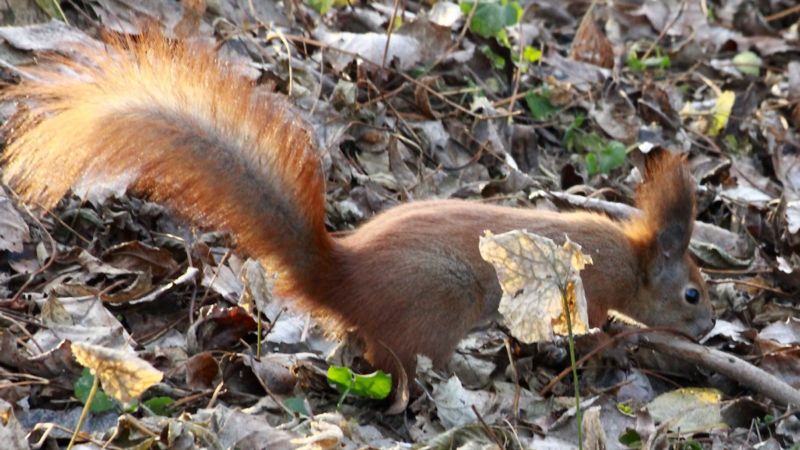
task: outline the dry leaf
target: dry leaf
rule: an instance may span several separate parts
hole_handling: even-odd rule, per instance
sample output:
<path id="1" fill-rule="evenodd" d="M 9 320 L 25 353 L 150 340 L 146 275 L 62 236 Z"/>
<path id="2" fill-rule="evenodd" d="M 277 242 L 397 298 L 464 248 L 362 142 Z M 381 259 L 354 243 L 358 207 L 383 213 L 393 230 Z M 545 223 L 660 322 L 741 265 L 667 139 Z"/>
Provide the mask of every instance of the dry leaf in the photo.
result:
<path id="1" fill-rule="evenodd" d="M 614 51 L 613 46 L 603 32 L 597 25 L 591 10 L 584 15 L 584 16 L 574 38 L 569 56 L 572 59 L 592 64 L 609 69 L 613 68 L 614 64 Z"/>
<path id="2" fill-rule="evenodd" d="M 721 414 L 721 393 L 715 389 L 703 388 L 682 388 L 660 395 L 647 405 L 647 409 L 655 420 L 660 423 L 669 422 L 669 429 L 684 433 L 701 432 L 723 429 L 727 426 L 723 422 Z"/>
<path id="3" fill-rule="evenodd" d="M 0 251 L 23 252 L 23 242 L 27 242 L 30 237 L 30 231 L 27 225 L 14 207 L 10 199 L 0 190 Z"/>
<path id="4" fill-rule="evenodd" d="M 709 136 L 717 136 L 726 127 L 737 95 L 732 91 L 723 91 L 716 100 L 716 101 L 713 111 L 713 119 L 708 131 Z"/>
<path id="5" fill-rule="evenodd" d="M 504 293 L 499 308 L 512 334 L 521 341 L 527 343 L 552 340 L 557 335 L 567 335 L 566 321 L 563 312 L 562 294 L 566 296 L 571 314 L 573 333 L 582 335 L 588 331 L 588 315 L 585 295 L 578 272 L 592 262 L 590 257 L 582 253 L 579 245 L 567 239 L 562 247 L 550 239 L 527 232 L 518 230 L 494 236 L 488 232 L 480 240 L 480 251 L 483 258 L 494 265 Z"/>
<path id="6" fill-rule="evenodd" d="M 163 374 L 147 362 L 132 353 L 116 350 L 94 345 L 76 342 L 72 344 L 72 351 L 77 361 L 82 365 L 91 369 L 93 374 L 99 378 L 103 389 L 107 394 L 120 401 L 126 403 L 138 397 L 150 387 L 161 381 Z"/>

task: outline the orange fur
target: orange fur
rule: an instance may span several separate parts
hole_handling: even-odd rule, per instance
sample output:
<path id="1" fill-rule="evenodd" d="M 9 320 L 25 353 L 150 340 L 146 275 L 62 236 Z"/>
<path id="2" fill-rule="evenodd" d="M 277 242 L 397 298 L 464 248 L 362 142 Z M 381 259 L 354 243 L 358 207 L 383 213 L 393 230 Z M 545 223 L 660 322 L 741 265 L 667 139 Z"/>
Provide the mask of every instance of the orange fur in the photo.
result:
<path id="1" fill-rule="evenodd" d="M 56 58 L 49 64 L 28 69 L 39 82 L 25 82 L 2 93 L 5 98 L 29 98 L 36 102 L 11 131 L 11 141 L 2 157 L 5 165 L 4 179 L 29 201 L 51 208 L 79 178 L 113 178 L 135 172 L 134 190 L 162 202 L 206 226 L 230 230 L 253 255 L 278 257 L 277 264 L 295 268 L 285 288 L 303 291 L 314 285 L 311 275 L 316 267 L 327 264 L 332 243 L 324 228 L 324 182 L 311 133 L 283 97 L 253 99 L 253 85 L 242 80 L 231 67 L 218 60 L 211 48 L 172 43 L 155 35 L 147 35 L 141 45 L 119 40 L 111 42 L 105 51 L 86 51 L 80 61 Z"/>
<path id="2" fill-rule="evenodd" d="M 583 272 L 592 326 L 602 324 L 610 307 L 655 325 L 667 325 L 696 335 L 707 328 L 712 319 L 702 279 L 683 246 L 665 248 L 662 243 L 688 243 L 694 203 L 685 166 L 676 159 L 662 159 L 637 197 L 645 215 L 628 223 L 615 222 L 603 215 L 584 213 L 557 213 L 492 206 L 454 200 L 409 203 L 379 215 L 346 238 L 334 240 L 324 229 L 324 184 L 313 140 L 307 126 L 282 98 L 255 98 L 252 85 L 242 80 L 207 47 L 173 43 L 151 34 L 138 43 L 114 42 L 106 50 L 86 49 L 84 63 L 61 59 L 32 71 L 39 81 L 25 82 L 3 94 L 8 98 L 29 97 L 35 105 L 22 116 L 3 157 L 5 180 L 27 200 L 51 207 L 81 178 L 133 176 L 132 190 L 165 203 L 184 216 L 203 225 L 228 230 L 237 237 L 242 249 L 278 270 L 284 291 L 294 295 L 301 306 L 334 320 L 341 327 L 354 328 L 367 345 L 367 357 L 377 366 L 397 374 L 395 354 L 405 370 L 413 376 L 416 354 L 425 354 L 442 364 L 458 342 L 475 323 L 495 310 L 501 294 L 493 267 L 480 257 L 477 242 L 485 229 L 497 233 L 522 228 L 562 241 L 566 234 L 591 254 L 595 262 Z M 696 306 L 683 301 L 686 286 L 697 286 L 704 296 Z M 68 67 L 74 74 L 64 74 L 59 67 Z"/>
<path id="3" fill-rule="evenodd" d="M 687 245 L 692 232 L 695 213 L 695 192 L 694 181 L 684 161 L 683 157 L 666 152 L 661 152 L 646 160 L 645 183 L 639 186 L 636 195 L 636 203 L 642 214 L 627 223 L 625 231 L 629 239 L 635 243 L 640 252 L 647 252 L 658 232 L 670 226 L 679 227 L 683 230 L 682 237 L 686 239 L 680 245 Z"/>

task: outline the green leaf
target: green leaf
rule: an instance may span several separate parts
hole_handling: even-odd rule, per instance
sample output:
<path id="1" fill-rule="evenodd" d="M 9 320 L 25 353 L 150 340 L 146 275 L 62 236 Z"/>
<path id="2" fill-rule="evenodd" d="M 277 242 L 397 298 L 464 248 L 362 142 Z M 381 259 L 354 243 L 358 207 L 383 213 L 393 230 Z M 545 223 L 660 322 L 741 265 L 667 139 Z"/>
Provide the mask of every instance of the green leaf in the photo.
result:
<path id="1" fill-rule="evenodd" d="M 641 437 L 635 430 L 629 429 L 623 433 L 618 437 L 619 442 L 629 448 L 637 449 L 642 448 L 642 444 Z"/>
<path id="2" fill-rule="evenodd" d="M 506 63 L 505 59 L 500 55 L 496 54 L 488 45 L 483 45 L 478 48 L 491 62 L 492 66 L 496 69 L 500 70 L 504 68 Z"/>
<path id="3" fill-rule="evenodd" d="M 631 417 L 635 417 L 635 412 L 634 408 L 630 405 L 625 403 L 617 403 L 616 406 L 619 412 L 623 414 Z"/>
<path id="4" fill-rule="evenodd" d="M 611 141 L 599 151 L 589 153 L 586 157 L 587 169 L 590 175 L 601 173 L 608 173 L 613 170 L 620 167 L 624 164 L 626 154 L 627 154 L 625 145 L 618 141 Z"/>
<path id="5" fill-rule="evenodd" d="M 512 26 L 517 24 L 523 13 L 523 10 L 516 1 L 514 3 L 503 5 L 503 13 L 505 21 L 505 26 Z"/>
<path id="6" fill-rule="evenodd" d="M 478 5 L 470 23 L 470 29 L 475 33 L 485 38 L 493 37 L 499 33 L 506 25 L 506 12 L 505 8 L 495 3 L 482 3 Z"/>
<path id="7" fill-rule="evenodd" d="M 641 59 L 633 49 L 628 54 L 626 60 L 627 66 L 634 71 L 641 72 L 647 69 L 660 69 L 664 70 L 669 68 L 671 65 L 671 58 L 667 55 L 661 55 L 660 51 L 656 51 L 657 55 Z"/>
<path id="8" fill-rule="evenodd" d="M 703 445 L 698 442 L 694 440 L 689 440 L 682 444 L 681 448 L 684 450 L 703 450 Z"/>
<path id="9" fill-rule="evenodd" d="M 94 379 L 94 377 L 88 368 L 85 367 L 81 375 L 75 382 L 73 387 L 75 397 L 79 399 L 83 404 L 86 404 Z M 91 405 L 91 411 L 95 413 L 100 413 L 114 409 L 115 405 L 114 400 L 105 393 L 102 389 L 98 389 Z"/>
<path id="10" fill-rule="evenodd" d="M 762 60 L 758 55 L 751 51 L 746 51 L 735 55 L 732 61 L 737 70 L 743 74 L 753 76 L 759 76 L 762 64 Z"/>
<path id="11" fill-rule="evenodd" d="M 576 149 L 593 153 L 600 153 L 607 146 L 607 142 L 595 132 L 587 133 L 581 130 L 577 130 L 575 141 L 575 145 Z"/>
<path id="12" fill-rule="evenodd" d="M 373 399 L 384 399 L 390 394 L 392 385 L 391 376 L 382 371 L 378 371 L 371 374 L 365 375 L 356 374 L 350 369 L 346 367 L 334 366 L 330 366 L 327 373 L 328 381 L 335 385 L 339 390 L 345 394 L 350 393 L 363 397 Z"/>
<path id="13" fill-rule="evenodd" d="M 531 46 L 526 46 L 523 51 L 523 59 L 530 63 L 535 63 L 541 60 L 542 54 L 542 50 L 538 49 Z"/>
<path id="14" fill-rule="evenodd" d="M 641 61 L 645 68 L 652 68 L 665 70 L 671 66 L 671 60 L 667 54 L 663 56 L 649 57 Z"/>
<path id="15" fill-rule="evenodd" d="M 560 109 L 550 103 L 549 96 L 546 90 L 541 93 L 542 94 L 531 91 L 526 94 L 525 99 L 527 105 L 531 113 L 531 116 L 536 120 L 546 120 Z"/>
<path id="16" fill-rule="evenodd" d="M 638 56 L 635 52 L 630 52 L 627 56 L 626 61 L 626 65 L 632 70 L 636 72 L 641 72 L 645 69 L 644 65 Z"/>
<path id="17" fill-rule="evenodd" d="M 599 172 L 599 164 L 597 155 L 595 153 L 591 153 L 586 155 L 585 159 L 588 172 L 590 176 L 595 174 Z"/>
<path id="18" fill-rule="evenodd" d="M 145 406 L 157 415 L 167 417 L 171 415 L 168 407 L 175 403 L 175 400 L 169 397 L 163 396 L 151 398 L 144 402 L 143 402 Z"/>
<path id="19" fill-rule="evenodd" d="M 297 396 L 285 399 L 283 403 L 288 409 L 297 414 L 306 417 L 310 417 L 310 414 L 306 408 L 305 397 Z"/>
<path id="20" fill-rule="evenodd" d="M 126 413 L 132 414 L 138 411 L 140 405 L 138 399 L 133 399 L 133 400 L 129 402 L 122 405 L 123 407 L 123 411 Z M 113 396 L 112 399 L 113 401 Z"/>
<path id="21" fill-rule="evenodd" d="M 323 15 L 328 12 L 333 5 L 334 1 L 332 0 L 308 0 L 311 7 L 321 15 Z"/>
<path id="22" fill-rule="evenodd" d="M 64 21 L 63 17 L 63 13 L 60 11 L 60 7 L 55 3 L 60 0 L 35 0 L 35 3 L 49 16 L 53 19 L 61 20 Z"/>
<path id="23" fill-rule="evenodd" d="M 580 129 L 585 120 L 585 115 L 581 114 L 577 114 L 573 121 L 567 128 L 565 131 L 563 140 L 565 148 L 570 151 L 574 151 L 576 148 L 578 139 L 582 132 Z"/>

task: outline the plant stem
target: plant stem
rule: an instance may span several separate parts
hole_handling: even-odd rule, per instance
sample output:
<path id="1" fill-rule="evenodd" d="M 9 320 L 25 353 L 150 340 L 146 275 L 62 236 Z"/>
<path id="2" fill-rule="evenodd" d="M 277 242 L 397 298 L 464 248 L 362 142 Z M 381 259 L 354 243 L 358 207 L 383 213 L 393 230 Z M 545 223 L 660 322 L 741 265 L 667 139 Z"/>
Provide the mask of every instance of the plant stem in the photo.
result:
<path id="1" fill-rule="evenodd" d="M 93 382 L 90 391 L 78 422 L 68 445 L 67 450 L 71 450 L 80 431 L 81 430 L 90 410 L 93 401 L 96 395 L 99 384 L 99 377 L 94 373 Z"/>
<path id="2" fill-rule="evenodd" d="M 577 427 L 578 449 L 583 450 L 582 425 L 582 415 L 580 403 L 580 389 L 577 370 L 573 331 L 571 317 L 571 312 L 569 308 L 569 293 L 574 291 L 574 284 L 568 282 L 566 289 L 562 290 L 562 300 L 563 308 L 566 319 L 568 335 L 568 345 L 574 385 L 576 406 L 576 423 Z"/>

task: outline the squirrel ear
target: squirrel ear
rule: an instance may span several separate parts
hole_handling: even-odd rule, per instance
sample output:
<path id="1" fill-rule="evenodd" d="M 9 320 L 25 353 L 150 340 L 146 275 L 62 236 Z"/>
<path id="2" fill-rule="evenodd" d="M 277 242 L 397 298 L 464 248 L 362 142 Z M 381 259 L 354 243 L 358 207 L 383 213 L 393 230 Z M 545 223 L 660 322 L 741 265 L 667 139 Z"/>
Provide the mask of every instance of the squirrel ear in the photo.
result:
<path id="1" fill-rule="evenodd" d="M 642 214 L 631 220 L 626 227 L 626 233 L 633 243 L 650 262 L 663 263 L 682 259 L 688 247 L 692 232 L 695 215 L 695 182 L 683 157 L 664 150 L 646 159 L 645 181 L 637 190 L 636 203 Z"/>
<path id="2" fill-rule="evenodd" d="M 676 256 L 682 256 L 687 250 L 691 235 L 691 231 L 687 231 L 684 225 L 676 223 L 671 223 L 657 233 L 656 238 L 657 249 L 661 256 L 667 259 L 671 259 Z"/>

